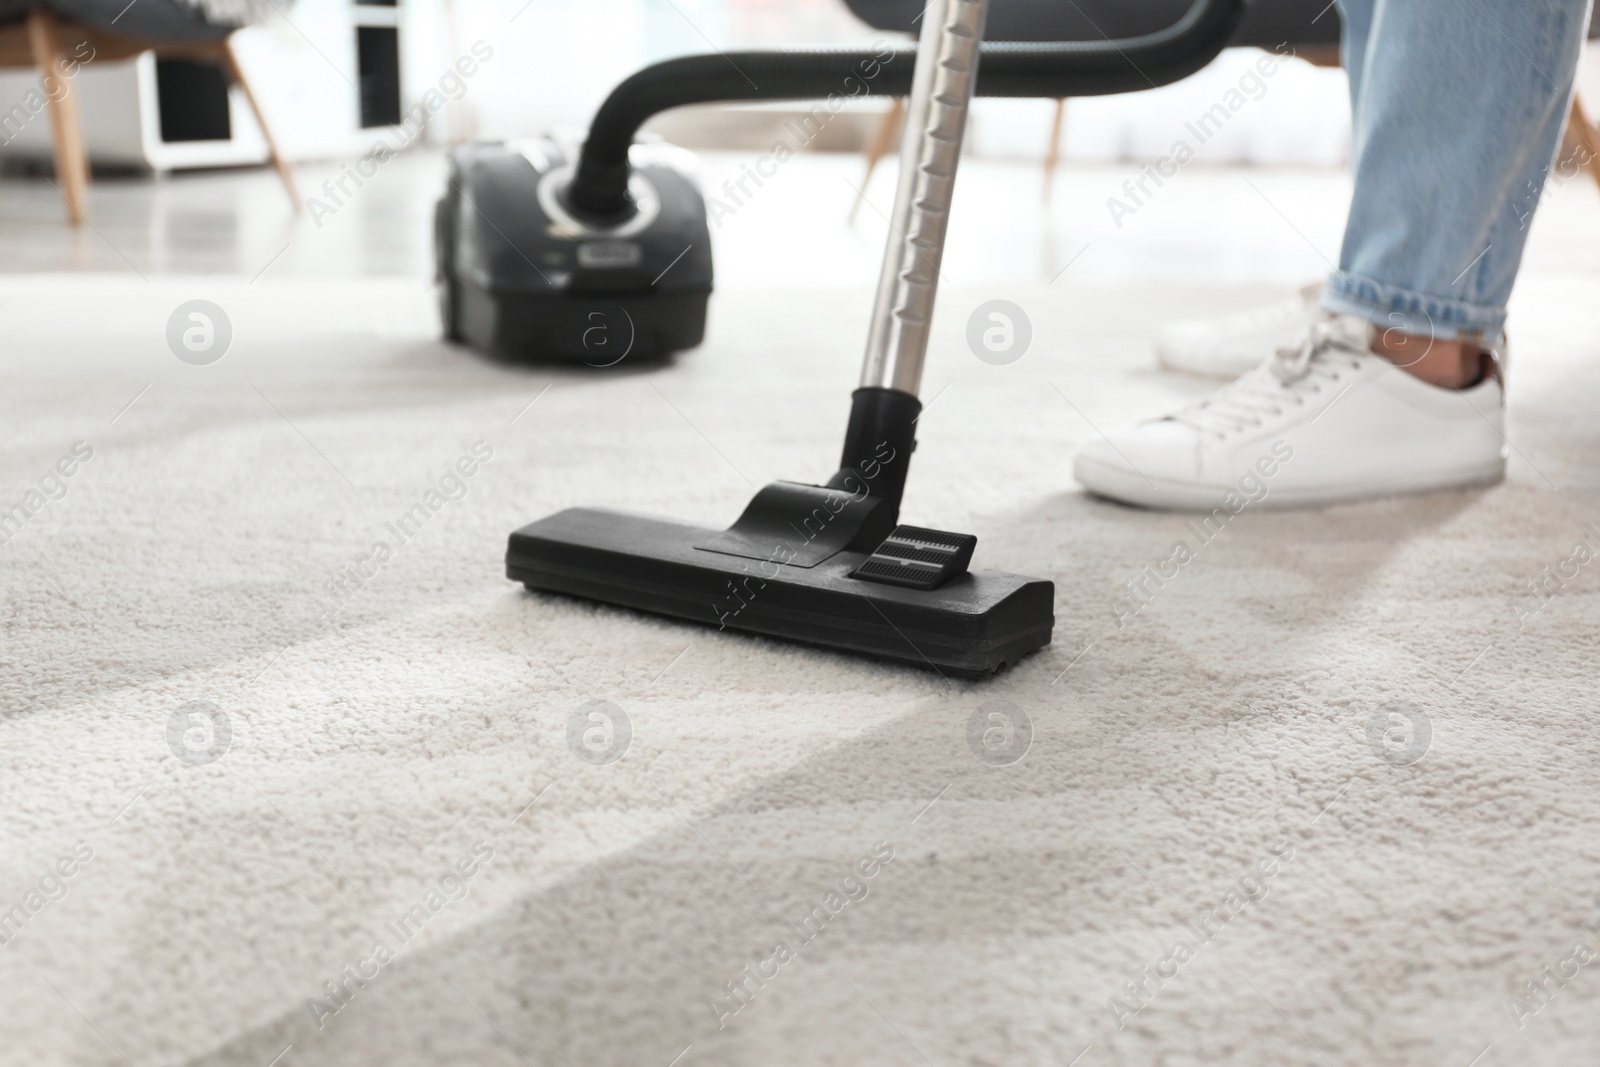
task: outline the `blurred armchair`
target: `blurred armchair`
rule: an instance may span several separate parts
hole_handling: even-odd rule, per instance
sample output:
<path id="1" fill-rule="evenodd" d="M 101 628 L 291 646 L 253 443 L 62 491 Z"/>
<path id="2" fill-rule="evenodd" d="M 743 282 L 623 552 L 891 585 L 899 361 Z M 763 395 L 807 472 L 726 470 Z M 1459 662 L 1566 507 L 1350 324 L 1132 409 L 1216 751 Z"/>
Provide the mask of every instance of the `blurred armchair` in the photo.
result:
<path id="1" fill-rule="evenodd" d="M 1158 31 L 1177 22 L 1193 3 L 1189 0 L 991 0 L 984 36 L 986 40 L 1035 42 L 1116 40 Z M 1337 65 L 1341 24 L 1332 0 L 1251 0 L 1232 44 L 1236 46 L 1253 46 L 1273 50 L 1286 43 L 1300 57 L 1322 65 Z M 876 30 L 915 35 L 915 22 L 922 10 L 922 0 L 843 0 L 847 9 Z M 866 147 L 867 167 L 861 190 L 892 142 L 903 115 L 903 103 L 897 99 L 889 108 L 879 128 Z M 1047 204 L 1060 154 L 1060 138 L 1065 112 L 1065 99 L 1057 100 L 1044 165 L 1043 198 Z"/>
<path id="2" fill-rule="evenodd" d="M 55 168 L 70 223 L 77 226 L 86 219 L 89 170 L 78 97 L 73 88 L 73 79 L 84 64 L 132 57 L 149 49 L 164 57 L 179 57 L 220 67 L 229 80 L 239 86 L 263 133 L 270 157 L 297 212 L 300 204 L 290 167 L 275 143 L 255 95 L 238 62 L 231 41 L 232 34 L 265 8 L 256 0 L 0 0 L 0 67 L 35 67 L 40 75 L 42 95 L 50 112 Z M 0 126 L 11 113 L 0 112 Z M 12 111 L 29 105 L 12 103 Z"/>

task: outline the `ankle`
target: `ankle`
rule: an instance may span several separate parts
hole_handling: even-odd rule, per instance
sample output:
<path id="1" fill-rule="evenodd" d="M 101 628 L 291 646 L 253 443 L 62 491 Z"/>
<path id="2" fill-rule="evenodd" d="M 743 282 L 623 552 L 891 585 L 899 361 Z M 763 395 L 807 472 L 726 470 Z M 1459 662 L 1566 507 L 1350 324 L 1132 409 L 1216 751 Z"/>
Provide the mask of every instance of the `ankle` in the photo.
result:
<path id="1" fill-rule="evenodd" d="M 1449 340 L 1413 335 L 1392 329 L 1373 331 L 1370 350 L 1419 380 L 1441 388 L 1458 389 L 1476 384 L 1482 377 L 1483 352 L 1476 341 L 1459 339 Z"/>

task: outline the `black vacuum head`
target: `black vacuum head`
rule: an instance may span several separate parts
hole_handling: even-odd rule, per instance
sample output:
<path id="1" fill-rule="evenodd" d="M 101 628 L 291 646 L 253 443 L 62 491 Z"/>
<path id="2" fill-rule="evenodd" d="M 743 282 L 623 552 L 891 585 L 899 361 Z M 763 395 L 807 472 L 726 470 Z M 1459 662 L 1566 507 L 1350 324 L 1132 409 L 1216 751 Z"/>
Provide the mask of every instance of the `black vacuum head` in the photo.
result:
<path id="1" fill-rule="evenodd" d="M 775 483 L 760 493 L 730 531 L 604 509 L 571 508 L 521 528 L 509 537 L 506 575 L 533 590 L 563 593 L 701 623 L 897 660 L 964 678 L 979 678 L 1049 643 L 1053 620 L 1053 582 L 1004 573 L 966 570 L 975 537 L 903 526 L 882 530 L 886 514 L 873 498 L 834 507 L 846 494 L 820 487 Z M 774 536 L 776 518 L 787 507 L 790 514 L 822 515 L 827 531 L 814 530 L 805 519 Z M 796 513 L 792 506 L 810 492 L 817 507 Z M 852 545 L 836 551 L 816 546 L 827 541 Z"/>
<path id="2" fill-rule="evenodd" d="M 692 155 L 665 143 L 633 145 L 628 209 L 612 219 L 591 219 L 570 207 L 564 194 L 574 169 L 573 152 L 549 137 L 518 141 L 473 143 L 451 152 L 446 190 L 435 212 L 436 275 L 445 337 L 501 356 L 533 361 L 580 361 L 599 366 L 657 357 L 701 343 L 712 280 L 711 250 L 704 201 L 692 173 Z"/>

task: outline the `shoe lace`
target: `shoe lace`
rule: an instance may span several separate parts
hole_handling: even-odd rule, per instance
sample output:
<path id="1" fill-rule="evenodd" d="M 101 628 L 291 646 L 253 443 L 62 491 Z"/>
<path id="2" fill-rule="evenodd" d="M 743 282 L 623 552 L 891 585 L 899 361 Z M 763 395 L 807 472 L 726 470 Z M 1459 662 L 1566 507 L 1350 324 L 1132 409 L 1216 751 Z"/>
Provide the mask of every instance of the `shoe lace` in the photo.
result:
<path id="1" fill-rule="evenodd" d="M 1366 348 L 1365 326 L 1338 317 L 1312 321 L 1298 346 L 1278 349 L 1271 359 L 1224 388 L 1181 409 L 1168 417 L 1218 439 L 1265 424 L 1266 418 L 1284 415 L 1290 406 L 1303 407 L 1308 396 L 1320 393 L 1326 385 L 1340 381 L 1346 372 L 1360 367 Z"/>

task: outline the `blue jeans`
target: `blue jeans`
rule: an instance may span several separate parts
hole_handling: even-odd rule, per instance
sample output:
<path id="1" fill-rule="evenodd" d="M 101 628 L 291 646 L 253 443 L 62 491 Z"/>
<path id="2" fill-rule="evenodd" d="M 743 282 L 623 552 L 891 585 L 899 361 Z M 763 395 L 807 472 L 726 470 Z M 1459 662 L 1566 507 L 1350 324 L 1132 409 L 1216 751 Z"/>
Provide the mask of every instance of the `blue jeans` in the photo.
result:
<path id="1" fill-rule="evenodd" d="M 1522 255 L 1529 217 L 1537 203 L 1565 125 L 1579 53 L 1588 28 L 1590 0 L 1337 0 L 1343 17 L 1342 62 L 1349 76 L 1353 115 L 1352 162 L 1354 193 L 1337 270 L 1330 276 L 1322 305 L 1329 310 L 1356 315 L 1383 327 L 1441 339 L 1478 338 L 1488 346 L 1501 341 L 1507 303 Z"/>

